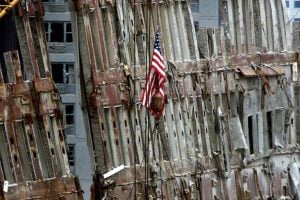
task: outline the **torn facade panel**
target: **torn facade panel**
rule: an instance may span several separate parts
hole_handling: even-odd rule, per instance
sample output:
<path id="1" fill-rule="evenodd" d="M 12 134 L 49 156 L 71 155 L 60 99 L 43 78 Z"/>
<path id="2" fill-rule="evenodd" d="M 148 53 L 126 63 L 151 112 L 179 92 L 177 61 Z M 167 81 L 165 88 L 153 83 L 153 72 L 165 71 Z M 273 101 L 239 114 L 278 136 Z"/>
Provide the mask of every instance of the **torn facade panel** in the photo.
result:
<path id="1" fill-rule="evenodd" d="M 13 10 L 0 19 L 1 33 L 0 58 L 1 66 L 0 81 L 1 93 L 0 98 L 1 112 L 0 116 L 1 138 L 1 154 L 0 158 L 1 168 L 1 188 L 3 188 L 0 199 L 82 199 L 82 192 L 78 180 L 70 174 L 66 148 L 64 128 L 62 124 L 62 117 L 60 109 L 60 97 L 55 85 L 49 72 L 50 67 L 48 58 L 43 21 L 42 16 L 43 14 L 41 2 L 24 2 L 17 5 L 17 9 Z"/>

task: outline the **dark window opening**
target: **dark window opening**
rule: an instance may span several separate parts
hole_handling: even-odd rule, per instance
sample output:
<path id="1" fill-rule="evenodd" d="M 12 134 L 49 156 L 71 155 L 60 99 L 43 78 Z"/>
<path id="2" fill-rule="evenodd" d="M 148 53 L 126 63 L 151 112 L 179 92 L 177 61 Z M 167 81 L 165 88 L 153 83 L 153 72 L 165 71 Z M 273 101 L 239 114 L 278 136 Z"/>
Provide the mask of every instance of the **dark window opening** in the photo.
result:
<path id="1" fill-rule="evenodd" d="M 289 191 L 287 186 L 283 186 L 283 194 L 284 196 L 288 196 L 289 195 Z"/>
<path id="2" fill-rule="evenodd" d="M 254 117 L 250 116 L 248 118 L 248 128 L 249 142 L 249 146 L 250 154 L 253 154 L 254 153 L 254 149 L 253 136 L 253 118 Z"/>
<path id="3" fill-rule="evenodd" d="M 194 21 L 194 27 L 196 32 L 200 31 L 199 30 L 199 25 L 200 27 L 199 22 L 200 21 Z"/>
<path id="4" fill-rule="evenodd" d="M 71 23 L 69 22 L 47 22 L 43 25 L 45 25 L 45 30 L 46 38 L 48 42 L 58 42 L 62 43 L 66 42 L 68 43 L 73 42 L 72 31 Z"/>
<path id="5" fill-rule="evenodd" d="M 64 42 L 64 24 L 62 23 L 51 23 L 50 42 Z"/>
<path id="6" fill-rule="evenodd" d="M 300 1 L 295 1 L 294 4 L 294 8 L 300 8 Z"/>
<path id="7" fill-rule="evenodd" d="M 49 36 L 49 23 L 44 23 L 44 28 L 47 42 L 49 42 L 49 38 L 48 40 Z"/>
<path id="8" fill-rule="evenodd" d="M 272 112 L 270 111 L 266 113 L 267 121 L 267 125 L 268 141 L 268 146 L 270 149 L 273 148 L 273 143 L 272 134 L 273 136 L 272 131 Z"/>
<path id="9" fill-rule="evenodd" d="M 61 130 L 59 130 L 59 138 L 62 143 L 64 140 L 63 134 Z"/>
<path id="10" fill-rule="evenodd" d="M 73 135 L 75 132 L 74 128 L 75 126 L 75 104 L 65 104 L 64 106 L 65 112 L 64 110 L 65 114 L 65 129 L 66 127 L 65 131 L 67 135 Z"/>
<path id="11" fill-rule="evenodd" d="M 74 112 L 74 105 L 66 105 L 66 114 L 73 114 Z"/>
<path id="12" fill-rule="evenodd" d="M 10 144 L 13 145 L 14 145 L 14 141 L 13 137 L 10 137 Z"/>
<path id="13" fill-rule="evenodd" d="M 37 152 L 35 151 L 33 151 L 32 154 L 33 154 L 33 158 L 35 158 L 36 160 L 37 156 Z"/>
<path id="14" fill-rule="evenodd" d="M 64 83 L 64 77 L 63 64 L 53 63 L 52 64 L 52 73 L 53 79 L 55 83 Z"/>
<path id="15" fill-rule="evenodd" d="M 66 111 L 66 124 L 74 124 L 74 105 L 66 105 L 65 109 Z"/>
<path id="16" fill-rule="evenodd" d="M 289 8 L 289 1 L 286 1 L 286 7 Z"/>
<path id="17" fill-rule="evenodd" d="M 29 134 L 29 141 L 32 142 L 33 142 L 34 138 L 33 139 L 33 134 Z"/>
<path id="18" fill-rule="evenodd" d="M 72 34 L 71 23 L 67 23 L 66 26 L 66 42 L 73 42 Z"/>
<path id="19" fill-rule="evenodd" d="M 75 93 L 75 68 L 73 63 L 53 63 L 51 64 L 52 68 L 52 75 L 53 79 L 57 86 L 61 94 L 62 93 L 68 93 L 72 94 Z"/>
<path id="20" fill-rule="evenodd" d="M 62 153 L 65 154 L 65 149 L 66 148 L 62 147 Z"/>

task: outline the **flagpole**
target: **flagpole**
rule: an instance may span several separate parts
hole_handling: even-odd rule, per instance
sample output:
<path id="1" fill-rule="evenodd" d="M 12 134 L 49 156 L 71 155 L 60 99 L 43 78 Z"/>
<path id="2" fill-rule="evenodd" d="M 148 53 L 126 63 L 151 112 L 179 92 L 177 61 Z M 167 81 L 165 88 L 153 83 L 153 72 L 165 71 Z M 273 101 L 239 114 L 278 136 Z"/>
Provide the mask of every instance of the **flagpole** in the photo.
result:
<path id="1" fill-rule="evenodd" d="M 150 155 L 152 155 L 150 151 L 151 133 L 152 130 L 151 125 L 152 119 L 150 116 L 150 114 L 154 116 L 155 124 L 153 130 L 156 130 L 159 120 L 163 113 L 164 107 L 164 85 L 166 81 L 166 75 L 165 68 L 164 59 L 162 55 L 160 44 L 159 27 L 159 3 L 157 0 L 156 3 L 157 18 L 153 21 L 157 22 L 157 26 L 151 26 L 151 22 L 152 16 L 156 15 L 152 11 L 152 4 L 151 0 L 147 1 L 146 25 L 147 29 L 146 42 L 146 74 L 145 78 L 146 82 L 141 94 L 140 100 L 142 105 L 146 108 L 145 113 L 145 125 L 143 137 L 143 152 L 145 163 L 144 167 L 145 171 L 145 189 L 145 198 L 149 199 L 149 184 L 148 186 L 149 178 L 149 170 Z M 150 55 L 151 43 L 151 39 L 150 35 L 153 27 L 155 30 L 154 46 L 152 56 Z"/>
<path id="2" fill-rule="evenodd" d="M 145 144 L 144 142 L 145 150 L 145 195 L 146 199 L 149 199 L 148 186 L 149 188 L 148 179 L 148 174 L 149 168 L 148 170 L 149 154 L 148 150 L 149 148 L 149 132 L 151 124 L 150 123 L 150 114 L 148 108 L 147 111 L 147 117 L 145 131 Z M 149 68 L 150 68 L 150 45 L 151 38 L 150 37 L 151 29 L 150 31 L 151 25 L 150 27 L 151 8 L 151 0 L 148 0 L 147 7 L 147 23 L 148 29 L 147 33 L 148 37 L 147 44 L 148 47 L 146 53 L 147 51 L 146 60 L 147 58 L 146 67 L 146 73 L 147 73 Z M 147 95 L 146 99 L 147 98 L 152 98 Z M 147 102 L 149 102 L 149 99 L 147 99 Z M 147 80 L 146 81 L 147 83 Z"/>

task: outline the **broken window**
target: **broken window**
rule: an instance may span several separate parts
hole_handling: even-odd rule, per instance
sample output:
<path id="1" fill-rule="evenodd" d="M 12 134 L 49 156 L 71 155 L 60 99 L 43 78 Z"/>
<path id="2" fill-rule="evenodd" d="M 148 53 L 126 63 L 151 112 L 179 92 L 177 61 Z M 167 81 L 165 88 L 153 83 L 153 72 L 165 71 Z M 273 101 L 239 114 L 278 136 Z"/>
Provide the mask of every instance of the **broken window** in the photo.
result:
<path id="1" fill-rule="evenodd" d="M 273 140 L 272 125 L 272 111 L 268 111 L 266 114 L 267 131 L 268 137 L 268 148 L 271 149 L 273 148 Z"/>
<path id="2" fill-rule="evenodd" d="M 45 29 L 47 42 L 51 42 L 68 43 L 73 42 L 72 33 L 71 22 L 45 22 Z"/>
<path id="3" fill-rule="evenodd" d="M 75 104 L 64 104 L 65 127 L 65 131 L 67 135 L 73 135 L 75 130 L 74 126 L 75 122 Z"/>
<path id="4" fill-rule="evenodd" d="M 66 27 L 65 36 L 66 42 L 73 42 L 72 33 L 71 23 L 66 23 Z"/>
<path id="5" fill-rule="evenodd" d="M 274 135 L 274 145 L 277 147 L 281 147 L 281 149 L 284 145 L 284 129 L 285 121 L 284 110 L 282 109 L 277 109 L 276 111 L 275 109 L 274 121 L 274 125 L 273 129 L 274 129 L 273 133 Z"/>
<path id="6" fill-rule="evenodd" d="M 72 63 L 52 63 L 51 65 L 52 69 L 52 73 L 53 79 L 57 86 L 60 92 L 60 93 L 64 94 L 67 93 L 75 93 L 75 73 L 74 64 Z"/>
<path id="7" fill-rule="evenodd" d="M 70 170 L 73 175 L 75 174 L 75 144 L 68 144 L 68 150 L 67 152 L 69 164 Z"/>
<path id="8" fill-rule="evenodd" d="M 250 116 L 248 118 L 248 127 L 249 143 L 249 148 L 250 154 L 254 154 L 254 145 L 253 130 L 253 118 L 254 117 Z"/>

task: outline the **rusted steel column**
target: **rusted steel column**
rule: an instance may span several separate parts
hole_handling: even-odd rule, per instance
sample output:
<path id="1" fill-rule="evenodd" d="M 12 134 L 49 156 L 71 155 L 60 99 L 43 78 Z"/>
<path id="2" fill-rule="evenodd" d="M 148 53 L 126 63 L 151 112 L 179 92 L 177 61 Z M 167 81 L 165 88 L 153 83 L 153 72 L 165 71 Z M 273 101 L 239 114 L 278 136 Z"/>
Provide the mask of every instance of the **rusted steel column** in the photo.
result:
<path id="1" fill-rule="evenodd" d="M 100 4 L 99 0 L 95 0 L 90 6 L 90 19 L 93 29 L 92 33 L 93 35 L 94 41 L 93 39 L 94 45 L 95 56 L 97 63 L 97 69 L 103 71 L 105 71 L 109 69 L 109 62 L 106 42 L 106 37 L 105 33 L 104 24 L 102 18 L 104 17 L 103 14 L 103 9 L 106 5 L 100 5 Z"/>
<path id="2" fill-rule="evenodd" d="M 47 140 L 49 151 L 51 162 L 53 169 L 54 176 L 59 176 L 64 175 L 66 174 L 64 170 L 60 164 L 60 159 L 59 159 L 61 155 L 59 155 L 60 151 L 59 151 L 57 146 L 55 142 L 55 138 L 51 121 L 50 122 L 49 116 L 43 116 L 43 122 L 45 125 L 45 132 Z"/>
<path id="3" fill-rule="evenodd" d="M 31 61 L 34 78 L 35 79 L 36 79 L 40 78 L 40 74 L 39 70 L 38 61 L 37 61 L 35 49 L 30 26 L 29 19 L 28 15 L 24 15 L 26 16 L 23 16 L 24 29 L 26 33 L 26 38 L 28 46 L 30 58 Z"/>
<path id="4" fill-rule="evenodd" d="M 264 12 L 265 12 L 265 16 L 266 18 L 261 20 L 265 20 L 266 26 L 265 33 L 264 33 L 267 37 L 268 52 L 273 52 L 274 50 L 274 35 L 272 34 L 276 34 L 277 36 L 277 33 L 273 33 L 278 30 L 273 30 L 272 18 L 271 1 L 269 0 L 268 0 L 260 2 L 264 5 L 261 6 L 264 6 L 261 11 Z"/>
<path id="5" fill-rule="evenodd" d="M 176 18 L 179 35 L 181 47 L 182 55 L 182 60 L 189 60 L 190 58 L 190 49 L 188 43 L 188 39 L 187 34 L 190 30 L 189 31 L 186 27 L 184 15 L 183 16 L 182 2 L 175 2 L 174 9 L 174 10 L 176 14 Z"/>
<path id="6" fill-rule="evenodd" d="M 174 54 L 174 59 L 179 61 L 183 60 L 182 51 L 182 47 L 180 41 L 180 35 L 178 31 L 181 28 L 179 27 L 178 27 L 176 19 L 175 11 L 174 9 L 175 5 L 173 5 L 177 2 L 171 1 L 167 10 L 169 21 L 170 29 L 172 32 L 172 37 L 171 37 Z"/>
<path id="7" fill-rule="evenodd" d="M 277 21 L 278 15 L 278 11 L 276 5 L 276 1 L 272 1 L 272 0 L 270 2 L 271 12 L 270 10 L 271 14 L 273 27 L 272 29 L 273 34 L 272 36 L 274 43 L 274 47 L 273 51 L 278 52 L 279 52 L 281 48 L 280 47 L 281 39 L 283 39 L 279 37 L 279 33 L 280 29 L 278 19 Z M 278 18 L 282 18 L 281 16 Z"/>
<path id="8" fill-rule="evenodd" d="M 188 43 L 188 47 L 190 50 L 190 59 L 194 59 L 198 60 L 199 58 L 199 52 L 197 44 L 197 40 L 196 35 L 194 23 L 192 18 L 192 14 L 190 6 L 188 1 L 184 2 L 183 1 L 181 2 L 183 15 L 185 22 L 185 28 L 187 31 Z"/>
<path id="9" fill-rule="evenodd" d="M 90 68 L 91 72 L 91 76 L 93 84 L 96 85 L 98 82 L 97 64 L 96 62 L 94 48 L 93 40 L 92 35 L 92 31 L 89 19 L 88 12 L 88 8 L 85 8 L 80 11 L 83 13 L 84 31 L 85 36 L 86 40 L 87 49 L 86 49 L 88 52 L 89 65 L 87 66 Z"/>
<path id="10" fill-rule="evenodd" d="M 130 53 L 129 38 L 130 37 L 128 27 L 129 24 L 126 22 L 129 20 L 128 17 L 129 12 L 128 14 L 129 9 L 127 6 L 127 2 L 122 0 L 116 0 L 116 4 L 117 14 L 119 22 L 120 28 L 120 32 L 118 35 L 118 39 L 120 47 L 121 56 L 120 58 L 120 62 L 126 63 L 129 67 L 130 66 L 132 65 L 130 57 Z M 123 10 L 127 11 L 128 12 L 123 12 Z"/>
<path id="11" fill-rule="evenodd" d="M 172 107 L 174 107 L 170 104 L 166 104 L 165 109 L 165 113 L 164 118 L 165 116 L 164 124 L 164 128 L 165 126 L 164 132 L 166 136 L 167 140 L 165 145 L 169 144 L 168 145 L 167 147 L 166 145 L 164 151 L 168 151 L 166 152 L 165 153 L 170 157 L 168 158 L 170 161 L 177 160 L 180 158 L 180 150 L 177 138 L 176 127 L 171 124 L 174 124 L 175 123 L 175 119 Z"/>
<path id="12" fill-rule="evenodd" d="M 16 137 L 15 132 L 13 125 L 13 121 L 11 120 L 7 120 L 3 123 L 5 124 L 5 129 L 9 143 L 8 144 L 10 150 L 9 154 L 10 153 L 12 163 L 15 175 L 15 182 L 19 183 L 23 183 L 25 182 L 24 173 L 22 168 L 22 164 L 20 160 L 21 156 L 20 157 L 20 153 L 18 150 Z"/>
<path id="13" fill-rule="evenodd" d="M 245 36 L 247 29 L 245 29 L 244 22 L 244 18 L 245 18 L 243 10 L 243 3 L 245 3 L 245 1 L 239 0 L 233 0 L 234 9 L 235 15 L 235 21 L 236 27 L 235 29 L 236 33 L 236 37 L 238 53 L 241 54 L 245 54 Z"/>
<path id="14" fill-rule="evenodd" d="M 14 62 L 11 56 L 11 52 L 8 52 L 4 53 L 4 55 L 5 65 L 8 66 L 6 70 L 6 74 L 7 76 L 8 82 L 15 83 L 16 83 L 16 79 L 15 72 L 13 67 L 14 63 L 12 62 Z"/>
<path id="15" fill-rule="evenodd" d="M 113 12 L 114 7 L 110 4 L 104 4 L 105 8 L 103 10 L 103 18 L 106 22 L 104 26 L 104 27 L 106 31 L 106 38 L 109 61 L 109 67 L 112 68 L 118 68 L 119 66 L 120 60 L 119 56 L 118 39 L 117 32 L 116 27 L 117 29 L 116 23 L 116 19 Z"/>
<path id="16" fill-rule="evenodd" d="M 268 41 L 268 37 L 266 19 L 266 15 L 265 4 L 263 0 L 258 0 L 260 1 L 255 1 L 254 5 L 255 9 L 255 14 L 256 18 L 255 22 L 256 36 L 255 34 L 256 40 L 256 48 L 259 50 L 257 51 L 266 52 L 268 51 L 268 45 L 267 47 Z"/>
<path id="17" fill-rule="evenodd" d="M 20 64 L 19 56 L 17 51 L 7 52 L 6 60 L 12 60 L 12 65 L 10 66 L 14 72 L 15 80 L 16 78 L 16 83 L 13 87 L 16 96 L 12 100 L 14 103 L 14 107 L 17 107 L 22 113 L 22 117 L 25 118 L 22 126 L 24 134 L 20 137 L 25 137 L 24 139 L 25 143 L 21 145 L 24 145 L 26 149 L 27 147 L 26 152 L 29 152 L 30 158 L 27 158 L 30 166 L 29 167 L 33 166 L 34 170 L 33 179 L 40 179 L 42 178 L 40 162 L 38 156 L 37 147 L 34 134 L 32 128 L 32 117 L 35 116 L 33 103 L 31 95 L 31 91 L 32 89 L 28 83 L 23 82 L 23 77 Z M 27 157 L 27 155 L 23 155 L 25 156 Z M 23 166 L 25 167 L 25 163 Z"/>
<path id="18" fill-rule="evenodd" d="M 146 49 L 146 25 L 145 18 L 143 14 L 143 11 L 142 6 L 140 2 L 137 2 L 134 6 L 135 18 L 135 22 L 136 40 L 138 51 L 138 56 L 139 62 L 142 66 L 143 65 L 146 63 L 146 58 L 147 54 Z"/>
<path id="19" fill-rule="evenodd" d="M 287 38 L 286 31 L 288 27 L 286 27 L 285 20 L 287 17 L 285 12 L 286 8 L 285 4 L 282 4 L 282 1 L 276 1 L 275 3 L 277 10 L 278 15 L 279 17 L 278 17 L 279 29 L 280 45 L 282 51 L 287 50 L 287 45 L 288 47 L 287 40 L 288 42 Z M 285 1 L 284 3 L 286 3 Z"/>
<path id="20" fill-rule="evenodd" d="M 108 127 L 106 134 L 108 135 L 111 149 L 112 160 L 113 162 L 113 167 L 117 167 L 123 163 L 122 152 L 121 146 L 121 142 L 119 132 L 119 126 L 117 123 L 115 108 L 111 107 L 107 108 L 104 108 L 105 119 Z"/>
<path id="21" fill-rule="evenodd" d="M 216 29 L 214 28 L 208 28 L 207 30 L 207 34 L 209 39 L 208 41 L 209 53 L 210 57 L 214 58 L 218 56 L 217 48 L 216 33 Z"/>
<path id="22" fill-rule="evenodd" d="M 292 28 L 292 24 L 289 18 L 288 17 L 288 12 L 285 5 L 286 5 L 286 1 L 284 0 L 280 0 L 282 1 L 278 1 L 279 6 L 282 10 L 282 15 L 283 19 L 280 18 L 281 21 L 282 19 L 282 31 L 285 32 L 281 34 L 286 36 L 286 39 L 282 42 L 284 42 L 284 50 L 293 50 Z"/>
<path id="23" fill-rule="evenodd" d="M 131 134 L 133 139 L 131 143 L 133 148 L 135 149 L 134 154 L 135 152 L 136 159 L 136 163 L 133 164 L 141 164 L 144 159 L 143 151 L 142 132 L 142 127 L 141 123 L 143 123 L 140 116 L 139 115 L 139 111 L 141 111 L 137 108 L 141 105 L 139 104 L 135 104 L 133 108 L 133 109 L 130 110 L 131 116 L 131 124 L 133 133 Z"/>
<path id="24" fill-rule="evenodd" d="M 234 15 L 234 8 L 233 1 L 235 0 L 227 0 L 227 4 L 228 20 L 230 36 L 231 55 L 236 55 L 238 50 L 237 49 L 237 44 L 235 26 L 234 20 L 235 22 Z"/>
<path id="25" fill-rule="evenodd" d="M 102 140 L 100 144 L 95 144 L 98 145 L 102 144 L 104 146 L 101 148 L 100 146 L 95 148 L 99 149 L 98 150 L 98 152 L 96 152 L 97 157 L 99 158 L 103 158 L 104 160 L 105 168 L 108 170 L 112 168 L 113 166 L 113 154 L 111 146 L 112 145 L 109 138 L 109 128 L 105 119 L 105 109 L 103 108 L 97 108 L 98 118 L 101 129 L 101 134 L 100 136 Z M 100 152 L 103 152 L 103 157 L 100 156 Z M 96 138 L 94 135 L 92 137 Z M 104 150 L 101 150 L 102 148 Z M 99 160 L 98 162 L 100 162 Z"/>
<path id="26" fill-rule="evenodd" d="M 132 144 L 133 142 L 131 134 L 130 123 L 127 112 L 128 112 L 125 107 L 121 106 L 116 108 L 117 120 L 117 124 L 119 125 L 120 131 L 120 136 L 121 140 L 120 142 L 122 155 L 123 157 L 123 163 L 127 166 L 134 165 L 134 157 L 136 156 L 133 151 L 133 146 Z"/>
<path id="27" fill-rule="evenodd" d="M 247 52 L 248 54 L 252 54 L 254 55 L 256 51 L 255 40 L 255 33 L 254 22 L 255 24 L 254 18 L 255 20 L 254 15 L 253 0 L 248 0 L 250 1 L 244 2 L 245 11 L 245 21 L 246 31 L 245 35 L 246 35 L 247 48 Z"/>
<path id="28" fill-rule="evenodd" d="M 39 46 L 40 50 L 39 55 L 41 55 L 42 62 L 42 66 L 39 68 L 43 68 L 43 72 L 44 70 L 45 72 L 46 77 L 52 77 L 52 72 L 51 74 L 50 69 L 51 63 L 50 65 L 49 55 L 47 49 L 47 44 L 45 35 L 44 24 L 43 20 L 41 16 L 36 16 L 34 20 L 35 24 L 35 28 L 37 33 L 38 42 L 40 43 L 36 44 Z"/>

